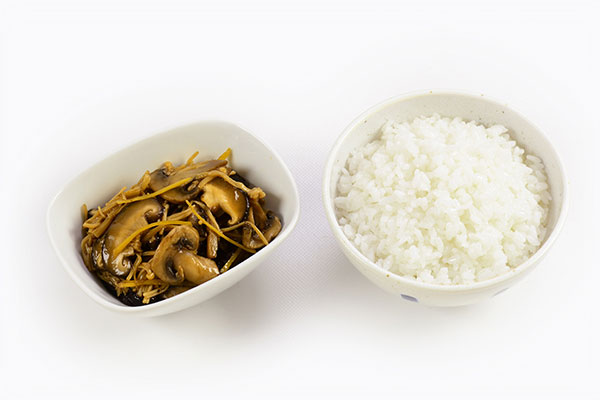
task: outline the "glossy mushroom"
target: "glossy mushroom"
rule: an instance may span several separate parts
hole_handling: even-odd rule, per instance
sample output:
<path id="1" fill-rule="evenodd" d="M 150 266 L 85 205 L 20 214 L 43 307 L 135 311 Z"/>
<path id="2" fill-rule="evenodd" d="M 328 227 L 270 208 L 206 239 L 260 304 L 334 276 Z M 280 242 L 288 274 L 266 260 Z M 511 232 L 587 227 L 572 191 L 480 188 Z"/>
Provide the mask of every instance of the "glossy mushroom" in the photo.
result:
<path id="1" fill-rule="evenodd" d="M 225 166 L 227 162 L 223 160 L 210 160 L 208 161 L 192 164 L 181 169 L 177 169 L 169 162 L 164 163 L 161 167 L 151 173 L 150 178 L 149 186 L 153 191 L 157 191 L 184 179 L 189 178 L 196 178 L 209 171 Z M 161 194 L 161 197 L 170 202 L 180 204 L 197 196 L 201 189 L 198 185 L 197 181 L 193 180 L 185 185 L 180 186 Z"/>
<path id="2" fill-rule="evenodd" d="M 274 212 L 270 211 L 266 214 L 267 218 L 266 223 L 263 234 L 269 243 L 280 233 L 282 227 L 281 222 Z"/>
<path id="3" fill-rule="evenodd" d="M 207 205 L 211 212 L 216 213 L 222 211 L 229 215 L 230 220 L 228 221 L 229 225 L 233 225 L 243 220 L 247 215 L 250 205 L 248 195 L 242 190 L 231 185 L 221 178 L 215 178 L 203 187 L 204 192 L 201 197 L 201 201 Z"/>
<path id="4" fill-rule="evenodd" d="M 116 276 L 123 276 L 127 274 L 131 267 L 131 261 L 129 257 L 135 254 L 133 247 L 136 242 L 131 243 L 122 251 L 116 254 L 115 249 L 128 237 L 134 232 L 154 221 L 158 220 L 162 212 L 162 207 L 156 199 L 151 198 L 145 200 L 133 203 L 125 207 L 116 217 L 112 222 L 105 233 L 93 247 L 92 257 L 95 267 L 101 269 L 106 269 Z"/>
<path id="5" fill-rule="evenodd" d="M 151 262 L 151 267 L 156 276 L 165 282 L 174 285 L 181 284 L 185 279 L 195 284 L 203 283 L 213 278 L 219 274 L 218 268 L 215 262 L 207 258 L 196 255 L 200 240 L 198 232 L 190 226 L 182 225 L 171 230 L 163 239 L 159 245 Z"/>
<path id="6" fill-rule="evenodd" d="M 228 166 L 226 160 L 212 160 L 192 164 L 193 156 L 184 164 L 176 167 L 168 161 L 152 173 L 146 172 L 138 182 L 129 189 L 118 192 L 102 207 L 90 210 L 83 208 L 84 217 L 81 246 L 83 260 L 88 269 L 96 275 L 111 292 L 125 304 L 133 306 L 152 303 L 175 295 L 205 282 L 234 267 L 271 241 L 281 231 L 281 223 L 277 217 L 263 208 L 266 194 L 260 187 L 253 185 Z M 229 150 L 221 157 L 228 158 Z M 147 225 L 159 220 L 157 224 Z"/>
<path id="7" fill-rule="evenodd" d="M 217 255 L 219 244 L 219 239 L 218 235 L 214 232 L 212 230 L 208 229 L 207 236 L 206 254 L 208 258 L 213 259 L 217 257 Z"/>
<path id="8" fill-rule="evenodd" d="M 183 293 L 188 290 L 192 288 L 191 287 L 181 286 L 171 286 L 164 294 L 163 292 L 162 298 L 165 299 L 173 297 L 179 294 Z"/>
<path id="9" fill-rule="evenodd" d="M 260 230 L 264 229 L 267 221 L 267 216 L 261 205 L 260 205 L 258 200 L 255 199 L 251 199 L 250 204 L 253 222 Z"/>
<path id="10" fill-rule="evenodd" d="M 282 225 L 280 219 L 272 212 L 270 211 L 266 213 L 266 218 L 264 228 L 260 230 L 267 242 L 269 242 L 278 235 L 281 230 Z M 252 228 L 245 226 L 243 230 L 242 242 L 244 246 L 253 249 L 257 249 L 266 245 L 258 235 L 254 232 Z"/>
<path id="11" fill-rule="evenodd" d="M 206 245 L 206 257 L 212 259 L 216 259 L 219 247 L 219 237 L 213 230 L 203 227 L 196 216 L 192 214 L 190 220 L 195 228 L 200 232 L 205 233 Z M 214 217 L 206 205 L 197 201 L 196 204 L 193 206 L 198 213 L 214 227 L 218 229 L 218 224 Z"/>

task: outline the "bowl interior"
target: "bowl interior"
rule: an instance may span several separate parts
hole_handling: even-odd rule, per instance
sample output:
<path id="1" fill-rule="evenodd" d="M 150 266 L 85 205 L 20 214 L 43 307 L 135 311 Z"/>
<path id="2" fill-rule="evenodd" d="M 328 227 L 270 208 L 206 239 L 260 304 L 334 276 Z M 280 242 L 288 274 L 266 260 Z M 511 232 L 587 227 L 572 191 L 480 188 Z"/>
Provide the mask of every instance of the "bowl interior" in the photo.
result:
<path id="1" fill-rule="evenodd" d="M 539 129 L 518 113 L 510 109 L 506 105 L 481 96 L 448 92 L 437 92 L 433 91 L 422 94 L 410 95 L 389 100 L 367 111 L 353 122 L 342 134 L 332 150 L 326 171 L 325 184 L 326 197 L 325 204 L 330 220 L 335 218 L 335 229 L 340 229 L 335 216 L 335 208 L 333 203 L 336 193 L 336 187 L 340 172 L 347 160 L 349 153 L 376 138 L 382 125 L 388 120 L 405 121 L 422 116 L 429 116 L 435 113 L 445 117 L 460 117 L 468 121 L 472 120 L 487 126 L 500 124 L 509 129 L 509 133 L 526 152 L 542 159 L 547 172 L 552 198 L 547 223 L 546 241 L 556 226 L 564 201 L 565 188 L 564 175 L 559 158 L 552 146 Z"/>
<path id="2" fill-rule="evenodd" d="M 296 186 L 287 168 L 276 154 L 257 138 L 235 125 L 226 122 L 210 121 L 188 125 L 155 135 L 127 147 L 92 166 L 68 183 L 52 202 L 48 212 L 48 228 L 50 236 L 59 257 L 75 281 L 98 301 L 104 300 L 112 305 L 134 309 L 124 305 L 106 291 L 84 265 L 80 255 L 81 223 L 80 206 L 85 203 L 90 208 L 102 205 L 123 187 L 135 184 L 146 170 L 154 170 L 167 160 L 178 164 L 186 161 L 194 152 L 198 151 L 197 161 L 216 158 L 228 148 L 232 149 L 231 166 L 249 181 L 265 190 L 267 207 L 277 212 L 283 223 L 282 232 L 275 240 L 284 238 L 293 227 L 298 217 L 298 200 Z M 135 309 L 157 306 L 173 301 L 203 287 L 201 285 L 179 296 L 144 307 L 136 307 Z M 245 266 L 243 262 L 229 273 Z M 261 257 L 270 251 L 266 246 Z"/>

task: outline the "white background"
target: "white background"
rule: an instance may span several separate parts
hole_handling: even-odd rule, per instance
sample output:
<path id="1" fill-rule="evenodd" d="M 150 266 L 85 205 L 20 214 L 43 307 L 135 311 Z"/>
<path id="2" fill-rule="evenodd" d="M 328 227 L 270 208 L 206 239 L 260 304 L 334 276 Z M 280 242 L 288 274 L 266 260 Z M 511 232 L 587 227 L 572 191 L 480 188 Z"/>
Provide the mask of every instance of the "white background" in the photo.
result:
<path id="1" fill-rule="evenodd" d="M 3 1 L 0 10 L 0 247 L 0 398 L 36 397 L 151 398 L 304 397 L 310 394 L 407 398 L 590 398 L 600 395 L 598 258 L 592 255 L 599 245 L 598 78 L 599 11 L 592 1 L 434 1 L 412 2 L 300 1 L 292 3 L 216 1 L 212 2 L 95 1 Z M 368 282 L 345 261 L 328 228 L 321 205 L 321 174 L 329 149 L 346 124 L 371 105 L 404 92 L 431 88 L 459 89 L 494 96 L 517 108 L 543 129 L 560 152 L 570 177 L 571 209 L 563 233 L 543 263 L 523 282 L 488 302 L 464 308 L 431 309 L 390 296 Z M 72 176 L 120 148 L 163 129 L 207 118 L 220 118 L 240 124 L 269 142 L 289 165 L 301 191 L 302 217 L 295 231 L 270 260 L 240 284 L 201 305 L 173 315 L 150 319 L 133 319 L 103 310 L 77 288 L 60 266 L 47 239 L 44 218 L 49 200 Z M 103 135 L 88 135 L 91 126 Z"/>

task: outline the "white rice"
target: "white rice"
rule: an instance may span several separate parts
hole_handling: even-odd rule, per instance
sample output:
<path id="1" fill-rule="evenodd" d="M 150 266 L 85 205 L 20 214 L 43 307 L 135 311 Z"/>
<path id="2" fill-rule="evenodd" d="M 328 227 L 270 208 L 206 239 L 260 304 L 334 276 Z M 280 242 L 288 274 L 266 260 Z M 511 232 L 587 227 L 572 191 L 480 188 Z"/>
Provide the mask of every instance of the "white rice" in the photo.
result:
<path id="1" fill-rule="evenodd" d="M 438 114 L 401 123 L 390 121 L 383 126 L 379 138 L 351 153 L 338 181 L 335 202 L 338 221 L 345 235 L 362 254 L 389 272 L 424 282 L 443 285 L 466 284 L 482 281 L 504 274 L 527 260 L 540 246 L 545 236 L 545 226 L 551 198 L 542 160 L 532 155 L 528 155 L 512 140 L 504 126 L 496 125 L 488 128 L 475 122 L 466 122 L 458 118 L 442 118 Z"/>

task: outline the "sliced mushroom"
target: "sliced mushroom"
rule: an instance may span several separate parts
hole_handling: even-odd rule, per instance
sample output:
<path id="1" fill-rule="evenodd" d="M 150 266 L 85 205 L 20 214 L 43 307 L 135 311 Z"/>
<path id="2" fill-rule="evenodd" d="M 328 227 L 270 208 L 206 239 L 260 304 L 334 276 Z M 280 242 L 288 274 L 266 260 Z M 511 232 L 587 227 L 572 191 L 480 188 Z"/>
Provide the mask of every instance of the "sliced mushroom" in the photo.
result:
<path id="1" fill-rule="evenodd" d="M 93 242 L 90 258 L 91 258 L 91 264 L 97 269 L 104 269 L 103 253 L 104 237 L 101 237 Z"/>
<path id="2" fill-rule="evenodd" d="M 158 169 L 154 171 L 150 174 L 150 179 L 149 186 L 153 191 L 157 191 L 186 178 L 195 178 L 201 174 L 221 167 L 226 165 L 227 161 L 223 160 L 210 160 L 203 162 L 193 164 L 182 169 L 176 170 L 172 164 L 168 162 L 164 164 Z M 160 195 L 161 197 L 170 202 L 180 204 L 197 196 L 201 190 L 198 186 L 198 182 L 194 180 L 186 185 L 172 189 Z"/>
<path id="3" fill-rule="evenodd" d="M 213 259 L 217 257 L 217 253 L 219 244 L 219 238 L 217 234 L 216 233 L 209 229 L 207 235 L 207 250 L 206 248 L 207 256 L 208 258 Z"/>
<path id="4" fill-rule="evenodd" d="M 219 245 L 219 238 L 216 233 L 199 222 L 198 218 L 192 214 L 190 218 L 194 227 L 205 235 L 206 241 L 206 256 L 211 259 L 216 258 Z M 216 228 L 220 227 L 212 214 L 206 205 L 199 202 L 195 202 L 194 209 L 210 224 Z"/>
<path id="5" fill-rule="evenodd" d="M 253 237 L 255 233 L 252 227 L 247 225 L 245 225 L 242 229 L 242 242 L 247 248 L 251 244 Z M 253 224 L 255 224 L 254 213 L 254 208 L 250 206 L 249 212 L 247 217 L 247 221 Z"/>
<path id="6" fill-rule="evenodd" d="M 114 250 L 128 237 L 137 230 L 145 226 L 150 222 L 158 220 L 162 213 L 162 207 L 156 199 L 152 198 L 129 204 L 119 213 L 110 225 L 105 233 L 97 243 L 101 243 L 101 252 L 98 244 L 94 245 L 93 257 L 94 263 L 97 267 L 106 269 L 116 276 L 122 276 L 127 274 L 131 267 L 131 260 L 128 258 L 134 254 L 132 243 L 117 255 Z M 98 253 L 101 253 L 101 257 L 98 257 Z"/>
<path id="7" fill-rule="evenodd" d="M 268 210 L 267 214 L 267 218 L 265 228 L 262 232 L 269 243 L 280 233 L 282 227 L 281 222 L 274 212 Z"/>
<path id="8" fill-rule="evenodd" d="M 170 286 L 165 293 L 161 296 L 165 299 L 173 297 L 179 294 L 183 293 L 188 290 L 192 288 L 188 286 Z"/>
<path id="9" fill-rule="evenodd" d="M 251 209 L 255 225 L 261 230 L 265 229 L 265 227 L 267 220 L 267 216 L 262 207 L 256 199 L 251 199 L 250 204 Z"/>
<path id="10" fill-rule="evenodd" d="M 229 225 L 233 225 L 243 220 L 247 215 L 249 208 L 249 200 L 247 194 L 242 190 L 231 185 L 221 178 L 216 178 L 204 186 L 201 199 L 209 208 L 211 212 L 216 213 L 222 211 L 229 215 L 230 220 L 228 221 Z"/>
<path id="11" fill-rule="evenodd" d="M 154 273 L 162 280 L 172 285 L 180 284 L 186 279 L 193 283 L 198 284 L 208 281 L 218 275 L 219 271 L 214 261 L 197 255 L 196 253 L 199 243 L 199 234 L 195 229 L 189 226 L 182 225 L 171 230 L 163 239 L 159 245 L 153 258 L 150 265 Z"/>
<path id="12" fill-rule="evenodd" d="M 213 278 L 219 274 L 219 270 L 215 262 L 211 259 L 196 255 L 195 253 L 189 252 L 182 252 L 177 254 L 175 258 L 177 264 L 181 265 L 183 269 L 185 280 L 189 281 L 195 284 L 201 284 Z"/>
<path id="13" fill-rule="evenodd" d="M 281 222 L 277 216 L 272 212 L 270 211 L 266 213 L 266 220 L 264 230 L 261 230 L 261 232 L 265 238 L 269 243 L 278 235 L 281 230 Z M 266 245 L 265 244 L 258 235 L 254 232 L 252 228 L 245 226 L 243 229 L 243 237 L 242 241 L 243 245 L 249 248 L 254 249 L 260 248 Z"/>

